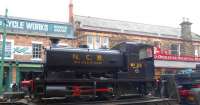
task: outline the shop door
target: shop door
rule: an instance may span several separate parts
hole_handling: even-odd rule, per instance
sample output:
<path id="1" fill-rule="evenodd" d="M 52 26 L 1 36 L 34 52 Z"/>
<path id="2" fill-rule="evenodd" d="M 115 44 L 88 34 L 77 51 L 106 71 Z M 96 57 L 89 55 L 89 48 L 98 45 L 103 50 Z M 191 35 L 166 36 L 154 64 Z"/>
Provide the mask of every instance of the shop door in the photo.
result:
<path id="1" fill-rule="evenodd" d="M 7 90 L 8 92 L 9 85 L 10 87 L 9 78 L 9 68 L 8 67 L 4 67 L 3 81 L 3 86 L 6 92 Z"/>

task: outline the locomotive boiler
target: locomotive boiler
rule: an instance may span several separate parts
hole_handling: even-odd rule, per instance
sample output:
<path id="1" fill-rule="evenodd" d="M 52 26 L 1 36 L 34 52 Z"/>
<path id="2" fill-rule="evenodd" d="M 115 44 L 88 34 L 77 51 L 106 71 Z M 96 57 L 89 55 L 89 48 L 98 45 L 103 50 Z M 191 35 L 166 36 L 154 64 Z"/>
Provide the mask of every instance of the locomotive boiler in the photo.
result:
<path id="1" fill-rule="evenodd" d="M 69 99 L 75 98 L 82 99 L 108 99 L 128 97 L 132 96 L 135 97 L 135 96 L 140 97 L 149 94 L 154 88 L 154 70 L 153 47 L 146 44 L 130 42 L 122 42 L 110 49 L 100 49 L 96 50 L 87 48 L 50 48 L 45 51 L 46 59 L 43 68 L 43 75 L 41 78 L 23 82 L 21 86 L 28 86 L 31 94 L 35 97 L 43 98 L 62 97 Z"/>

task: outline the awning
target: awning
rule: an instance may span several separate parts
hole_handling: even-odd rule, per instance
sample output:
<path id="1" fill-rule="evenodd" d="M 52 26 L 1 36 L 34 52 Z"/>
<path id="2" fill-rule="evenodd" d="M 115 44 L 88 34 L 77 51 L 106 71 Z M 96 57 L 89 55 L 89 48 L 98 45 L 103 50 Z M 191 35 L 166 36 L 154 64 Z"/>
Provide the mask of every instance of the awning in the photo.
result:
<path id="1" fill-rule="evenodd" d="M 31 68 L 35 67 L 38 68 L 42 67 L 42 64 L 19 64 L 19 67 L 33 67 Z"/>
<path id="2" fill-rule="evenodd" d="M 196 68 L 196 64 L 200 64 L 200 62 L 190 62 L 176 61 L 171 61 L 159 60 L 155 60 L 154 63 L 155 63 L 155 67 L 159 67 L 170 68 L 188 68 L 195 69 Z"/>

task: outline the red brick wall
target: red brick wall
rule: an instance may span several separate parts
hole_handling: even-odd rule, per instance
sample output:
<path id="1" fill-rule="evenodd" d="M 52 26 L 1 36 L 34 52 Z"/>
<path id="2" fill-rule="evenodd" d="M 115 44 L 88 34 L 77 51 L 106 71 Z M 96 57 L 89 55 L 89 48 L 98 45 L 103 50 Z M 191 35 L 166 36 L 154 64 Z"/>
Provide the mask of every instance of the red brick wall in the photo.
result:
<path id="1" fill-rule="evenodd" d="M 49 39 L 49 37 L 37 36 L 21 35 L 14 34 L 14 35 L 12 34 L 8 34 L 6 39 L 9 40 L 14 40 L 14 47 L 15 45 L 20 46 L 32 46 L 32 41 L 41 42 L 44 48 L 49 48 L 51 43 Z M 16 55 L 15 53 L 14 58 L 14 60 L 23 61 L 32 61 L 32 54 L 30 55 Z M 60 43 L 67 44 L 70 46 L 75 47 L 77 46 L 76 41 L 62 38 L 61 40 L 60 38 Z M 44 49 L 42 49 L 42 60 L 44 60 Z"/>

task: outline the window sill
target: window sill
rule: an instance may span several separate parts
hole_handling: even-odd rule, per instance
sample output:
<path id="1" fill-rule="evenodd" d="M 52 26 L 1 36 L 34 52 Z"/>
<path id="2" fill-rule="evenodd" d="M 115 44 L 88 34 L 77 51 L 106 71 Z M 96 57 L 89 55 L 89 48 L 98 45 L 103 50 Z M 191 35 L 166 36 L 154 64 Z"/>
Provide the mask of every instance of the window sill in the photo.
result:
<path id="1" fill-rule="evenodd" d="M 30 60 L 35 61 L 42 61 L 42 59 L 40 58 L 33 58 Z"/>

